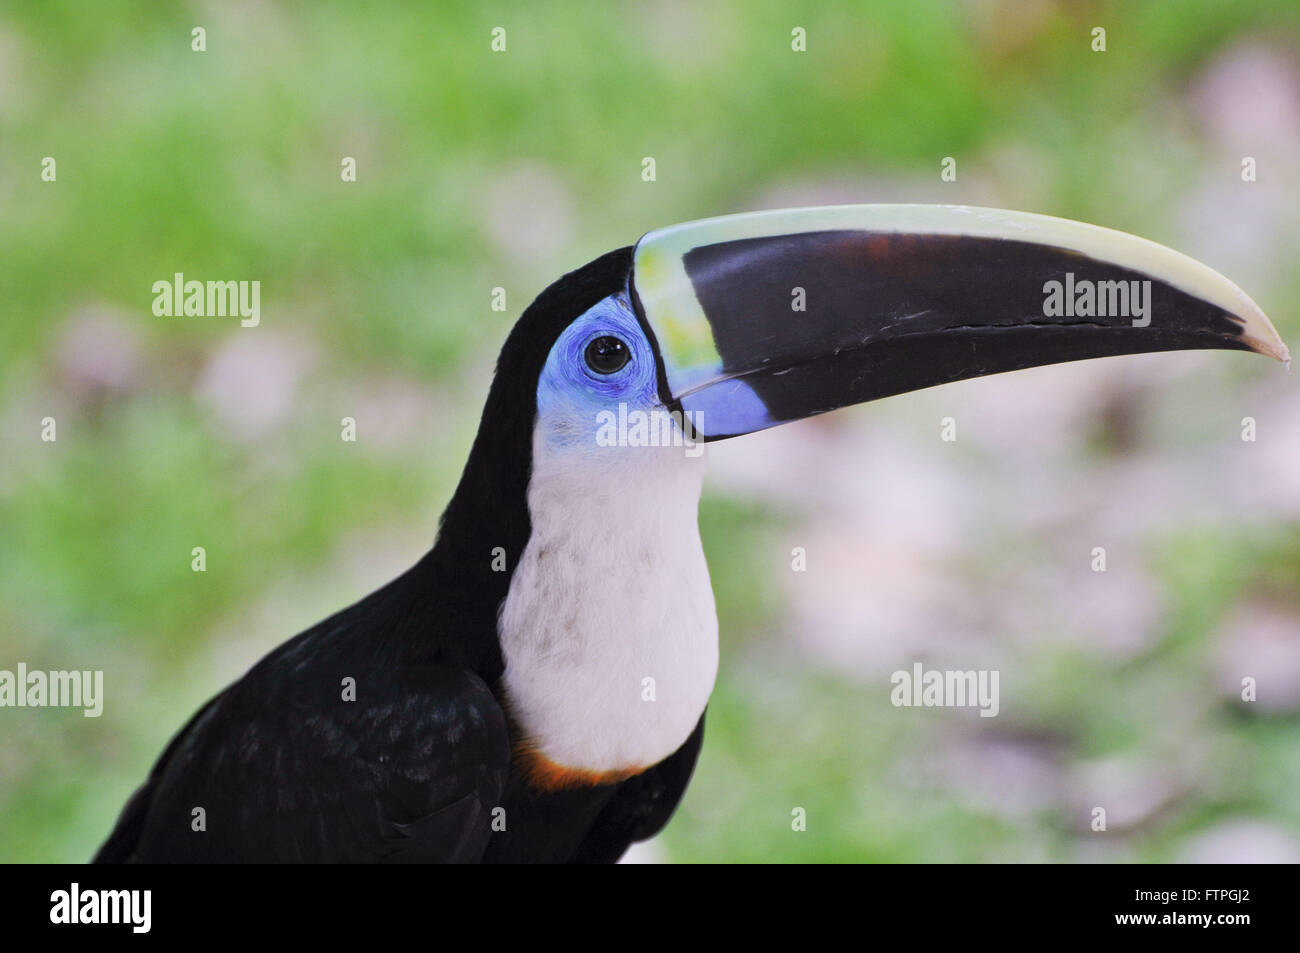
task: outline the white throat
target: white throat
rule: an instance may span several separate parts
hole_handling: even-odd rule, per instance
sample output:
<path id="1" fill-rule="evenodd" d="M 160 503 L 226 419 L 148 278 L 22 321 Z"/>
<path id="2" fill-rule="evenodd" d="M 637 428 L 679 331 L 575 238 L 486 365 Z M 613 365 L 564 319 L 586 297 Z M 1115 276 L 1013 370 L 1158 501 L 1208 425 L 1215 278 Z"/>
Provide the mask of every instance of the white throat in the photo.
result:
<path id="1" fill-rule="evenodd" d="M 685 742 L 703 712 L 714 684 L 718 659 L 716 609 L 697 527 L 704 459 L 687 457 L 681 447 L 602 448 L 600 453 L 551 448 L 539 424 L 533 440 L 533 466 L 528 494 L 532 530 L 500 614 L 499 631 L 506 666 L 503 680 L 513 712 L 530 746 L 561 767 L 592 772 L 625 771 L 648 767 L 669 756 Z"/>

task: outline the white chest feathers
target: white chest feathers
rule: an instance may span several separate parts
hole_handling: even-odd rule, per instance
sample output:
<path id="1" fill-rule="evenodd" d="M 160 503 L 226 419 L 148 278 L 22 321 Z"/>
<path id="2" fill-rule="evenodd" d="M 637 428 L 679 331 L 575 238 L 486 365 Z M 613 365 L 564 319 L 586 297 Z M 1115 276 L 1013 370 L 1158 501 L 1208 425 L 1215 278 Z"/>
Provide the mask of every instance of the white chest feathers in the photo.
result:
<path id="1" fill-rule="evenodd" d="M 718 658 L 716 609 L 698 530 L 698 506 L 704 460 L 686 457 L 680 448 L 631 448 L 593 456 L 550 448 L 540 433 L 534 437 L 533 468 L 528 495 L 532 531 L 500 614 L 499 631 L 506 665 L 503 683 L 526 743 L 555 765 L 580 771 L 618 772 L 651 766 L 676 751 L 689 736 L 705 708 L 715 680 Z"/>

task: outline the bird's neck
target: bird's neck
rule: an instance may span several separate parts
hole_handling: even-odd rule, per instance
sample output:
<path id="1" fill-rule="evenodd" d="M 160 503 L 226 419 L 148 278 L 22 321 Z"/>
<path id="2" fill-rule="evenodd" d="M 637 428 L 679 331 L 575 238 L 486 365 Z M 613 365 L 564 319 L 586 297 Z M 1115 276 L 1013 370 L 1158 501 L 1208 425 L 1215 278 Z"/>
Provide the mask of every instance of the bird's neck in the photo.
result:
<path id="1" fill-rule="evenodd" d="M 598 774 L 633 773 L 668 757 L 686 740 L 704 710 L 713 685 L 718 660 L 716 612 L 696 519 L 704 465 L 676 448 L 626 448 L 626 455 L 591 455 L 550 447 L 540 427 L 533 440 L 531 477 L 527 493 L 531 530 L 501 611 L 499 633 L 506 667 L 502 681 L 511 712 L 533 757 L 559 769 Z"/>
<path id="2" fill-rule="evenodd" d="M 437 605 L 443 627 L 450 635 L 433 649 L 457 654 L 457 660 L 477 672 L 490 686 L 496 684 L 504 668 L 496 622 L 513 574 L 529 538 L 530 522 L 527 502 L 535 405 L 519 398 L 507 382 L 513 378 L 530 376 L 524 371 L 511 371 L 495 379 L 485 406 L 481 423 L 456 490 L 442 516 L 436 543 L 412 573 L 417 577 L 413 590 L 431 606 Z M 423 615 L 414 609 L 408 614 L 419 619 Z"/>

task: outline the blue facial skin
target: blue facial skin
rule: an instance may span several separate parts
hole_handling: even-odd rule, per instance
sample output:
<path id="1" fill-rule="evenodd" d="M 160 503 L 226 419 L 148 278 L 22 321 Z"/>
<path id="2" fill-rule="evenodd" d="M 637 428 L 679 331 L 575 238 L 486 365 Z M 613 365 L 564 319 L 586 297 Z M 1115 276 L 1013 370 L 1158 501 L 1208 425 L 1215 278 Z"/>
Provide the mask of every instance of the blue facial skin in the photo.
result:
<path id="1" fill-rule="evenodd" d="M 625 294 L 618 294 L 602 300 L 569 325 L 554 344 L 539 378 L 537 397 L 538 415 L 551 446 L 596 448 L 600 411 L 609 411 L 617 415 L 621 404 L 626 404 L 626 412 L 664 410 L 658 394 L 654 355 Z M 617 337 L 628 346 L 631 357 L 625 366 L 611 374 L 600 374 L 588 366 L 584 355 L 588 344 L 596 338 L 607 335 Z"/>
<path id="2" fill-rule="evenodd" d="M 598 435 L 603 410 L 622 418 L 635 412 L 667 412 L 659 397 L 655 356 L 624 293 L 605 298 L 574 321 L 557 339 L 539 378 L 537 401 L 539 418 L 552 447 L 601 447 Z M 680 404 L 694 425 L 693 435 L 731 436 L 754 432 L 781 423 L 771 418 L 764 404 L 746 381 L 732 378 L 686 393 Z M 607 335 L 621 339 L 632 354 L 626 366 L 611 374 L 601 374 L 587 366 L 585 351 L 591 340 Z"/>

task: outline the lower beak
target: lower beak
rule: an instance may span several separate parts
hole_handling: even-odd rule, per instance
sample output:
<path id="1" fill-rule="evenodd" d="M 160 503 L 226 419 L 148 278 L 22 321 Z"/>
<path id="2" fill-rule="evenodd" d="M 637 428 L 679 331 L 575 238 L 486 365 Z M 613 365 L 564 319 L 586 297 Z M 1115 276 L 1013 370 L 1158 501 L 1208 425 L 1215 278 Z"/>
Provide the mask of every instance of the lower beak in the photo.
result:
<path id="1" fill-rule="evenodd" d="M 840 206 L 747 214 L 689 223 L 649 233 L 636 245 L 632 278 L 633 301 L 658 357 L 661 398 L 670 409 L 685 411 L 703 439 L 722 439 L 853 404 L 939 384 L 1040 365 L 1122 354 L 1208 348 L 1254 351 L 1289 363 L 1289 353 L 1266 316 L 1241 289 L 1206 265 L 1152 242 L 1109 229 L 1028 213 L 954 206 Z"/>

